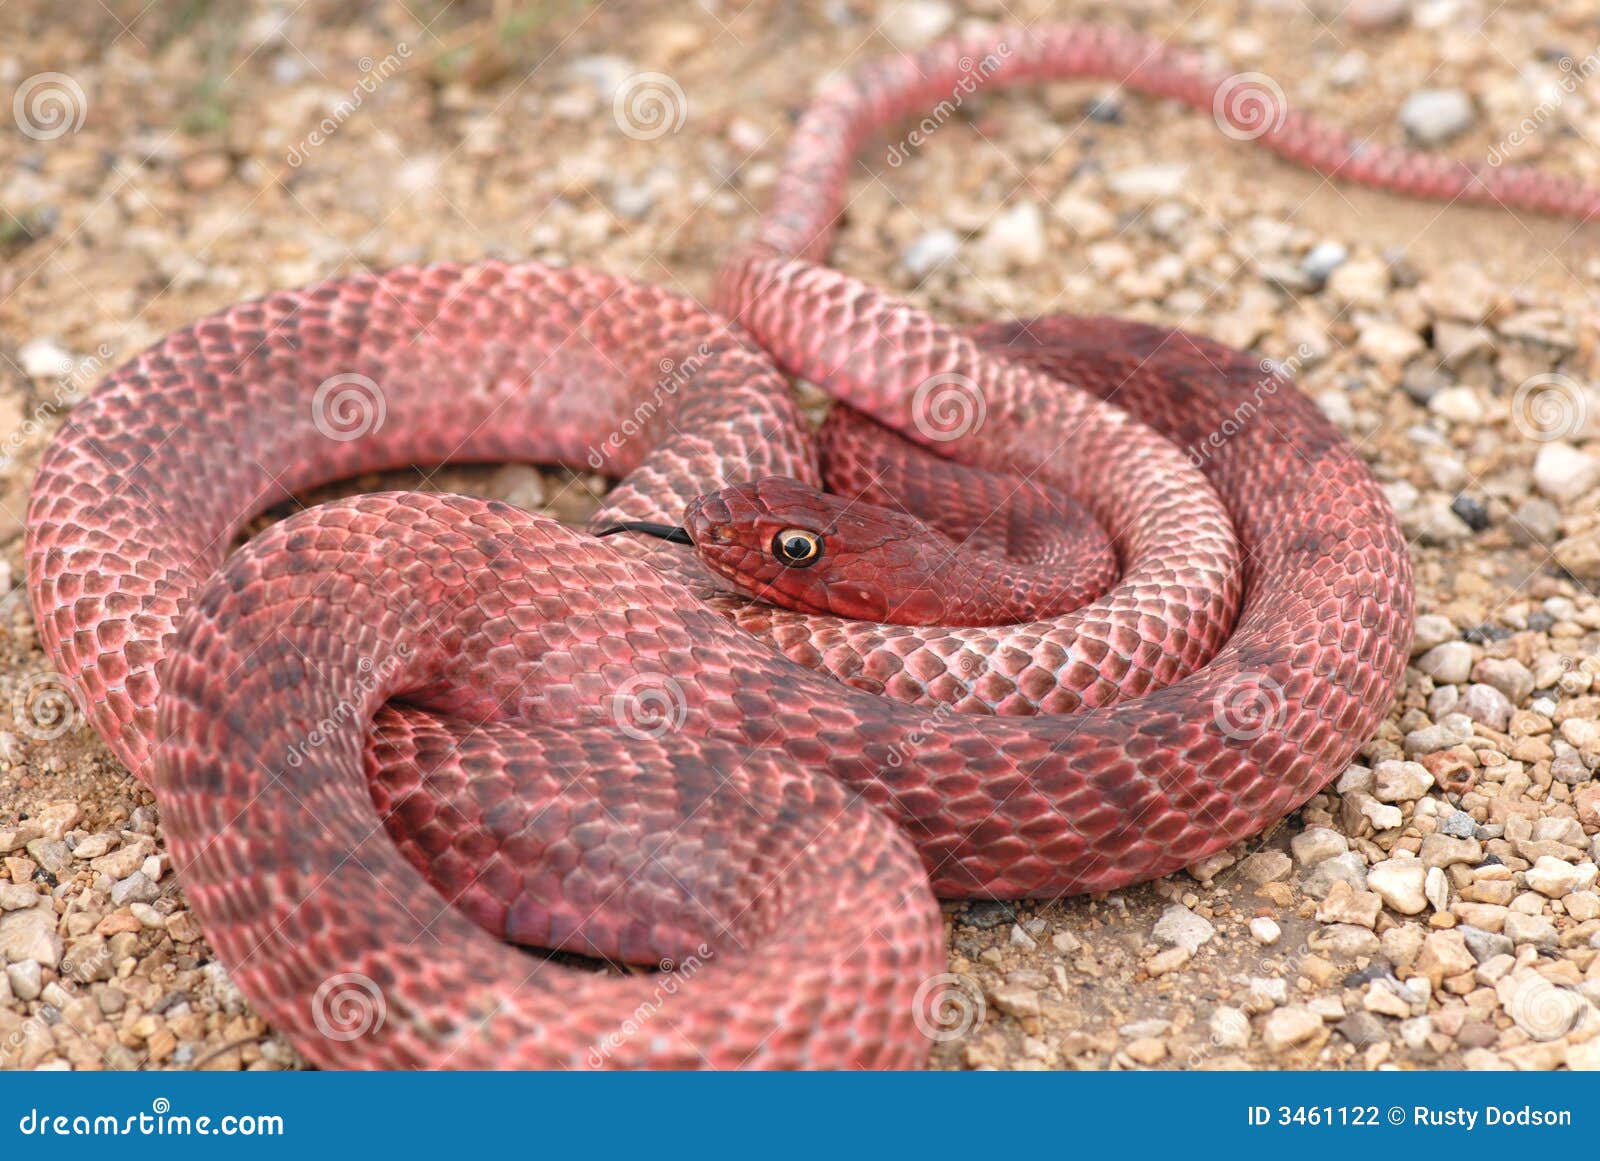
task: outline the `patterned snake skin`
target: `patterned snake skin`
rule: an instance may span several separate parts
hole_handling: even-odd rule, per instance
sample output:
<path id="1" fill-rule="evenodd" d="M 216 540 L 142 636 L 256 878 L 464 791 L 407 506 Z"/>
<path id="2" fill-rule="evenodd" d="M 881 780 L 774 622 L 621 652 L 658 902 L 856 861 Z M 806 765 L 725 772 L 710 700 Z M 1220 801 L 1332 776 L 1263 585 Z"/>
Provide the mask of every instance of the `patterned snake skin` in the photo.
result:
<path id="1" fill-rule="evenodd" d="M 1000 31 L 863 67 L 829 88 L 800 122 L 770 216 L 724 270 L 717 315 L 668 292 L 585 270 L 489 262 L 347 278 L 231 307 L 169 337 L 116 371 L 67 421 L 40 468 L 27 527 L 28 578 L 44 645 L 116 755 L 157 791 L 181 884 L 215 951 L 259 1010 L 314 1062 L 328 1067 L 913 1066 L 925 1059 L 928 987 L 944 966 L 936 899 L 1100 891 L 1166 874 L 1254 833 L 1304 802 L 1345 765 L 1382 717 L 1409 655 L 1413 590 L 1405 545 L 1377 485 L 1349 444 L 1268 364 L 1186 333 L 1098 318 L 1048 318 L 959 332 L 821 265 L 855 152 L 876 128 L 941 101 L 979 69 L 990 86 L 1046 77 L 1101 76 L 1216 112 L 1219 122 L 1321 172 L 1409 194 L 1471 199 L 1587 216 L 1595 193 L 1564 181 L 1363 145 L 1268 102 L 1247 103 L 1188 56 L 1121 32 L 1054 28 Z M 1020 475 L 1033 496 L 1068 495 L 1091 516 L 1077 606 L 1057 617 L 984 627 L 890 624 L 777 607 L 726 591 L 746 567 L 712 551 L 719 529 L 766 520 L 791 492 L 728 487 L 773 476 L 820 487 L 823 459 L 836 492 L 872 500 L 932 494 L 935 524 L 979 537 Z M 588 464 L 620 479 L 593 523 L 689 521 L 700 552 L 633 534 L 603 540 L 495 502 L 414 494 L 375 494 L 301 511 L 227 555 L 253 515 L 320 482 L 412 463 L 507 460 Z M 802 375 L 842 401 L 819 449 L 785 378 Z M 511 943 L 657 966 L 657 974 L 595 975 L 519 950 Z"/>

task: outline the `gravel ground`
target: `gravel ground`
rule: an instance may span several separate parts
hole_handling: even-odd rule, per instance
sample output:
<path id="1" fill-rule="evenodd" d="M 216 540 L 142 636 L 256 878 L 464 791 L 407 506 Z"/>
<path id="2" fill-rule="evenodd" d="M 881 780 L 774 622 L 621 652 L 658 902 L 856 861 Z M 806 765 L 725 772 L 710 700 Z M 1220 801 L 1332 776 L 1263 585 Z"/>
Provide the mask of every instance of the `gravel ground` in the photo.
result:
<path id="1" fill-rule="evenodd" d="M 1226 138 L 1210 118 L 1092 84 L 978 97 L 897 164 L 871 154 L 861 167 L 836 263 L 956 321 L 1059 310 L 1110 313 L 1190 327 L 1285 363 L 1373 463 L 1410 537 L 1419 583 L 1417 653 L 1396 706 L 1360 761 L 1289 821 L 1183 875 L 1101 897 L 1035 903 L 950 905 L 949 1027 L 932 1060 L 937 1068 L 1547 1068 L 1600 1066 L 1600 782 L 1600 599 L 1599 279 L 1591 231 L 1489 211 L 1421 205 L 1329 185 Z M 1588 0 L 1553 0 L 1540 10 L 1468 0 L 1204 2 L 1185 18 L 1161 3 L 711 2 L 667 16 L 648 4 L 375 3 L 284 2 L 66 5 L 13 0 L 0 10 L 0 89 L 15 96 L 0 190 L 0 704 L 0 1066 L 30 1068 L 284 1068 L 298 1065 L 214 963 L 168 863 L 156 806 L 80 722 L 38 647 L 21 575 L 20 532 L 32 470 L 64 410 L 110 366 L 171 329 L 234 300 L 332 274 L 411 261 L 517 256 L 593 264 L 706 296 L 718 258 L 765 205 L 794 112 L 831 68 L 966 22 L 1068 15 L 1127 23 L 1275 80 L 1288 102 L 1388 142 L 1409 137 L 1471 159 L 1509 159 L 1600 181 L 1600 22 Z M 512 466 L 401 477 L 389 483 L 491 494 L 579 519 L 601 481 Z M 641 72 L 663 74 L 664 121 L 613 97 Z"/>

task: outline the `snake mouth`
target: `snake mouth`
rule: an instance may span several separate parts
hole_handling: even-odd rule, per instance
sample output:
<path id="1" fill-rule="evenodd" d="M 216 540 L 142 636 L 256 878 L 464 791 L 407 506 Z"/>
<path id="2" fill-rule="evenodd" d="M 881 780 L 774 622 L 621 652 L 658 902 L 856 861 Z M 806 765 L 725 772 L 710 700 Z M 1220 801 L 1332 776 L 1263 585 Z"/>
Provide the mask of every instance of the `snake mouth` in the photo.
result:
<path id="1" fill-rule="evenodd" d="M 640 521 L 633 521 L 615 524 L 595 532 L 596 537 L 604 537 L 623 532 L 636 532 L 652 536 L 669 542 L 693 546 L 694 542 L 687 530 L 683 527 L 663 523 Z"/>

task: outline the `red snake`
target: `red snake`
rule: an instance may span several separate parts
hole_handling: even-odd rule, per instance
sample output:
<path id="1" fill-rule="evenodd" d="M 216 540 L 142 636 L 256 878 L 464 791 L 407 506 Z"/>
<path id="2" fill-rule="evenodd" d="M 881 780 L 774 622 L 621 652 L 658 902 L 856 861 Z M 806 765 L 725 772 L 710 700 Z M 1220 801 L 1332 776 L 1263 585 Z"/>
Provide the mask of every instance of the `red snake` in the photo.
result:
<path id="1" fill-rule="evenodd" d="M 1347 762 L 1384 714 L 1409 654 L 1413 594 L 1406 547 L 1382 494 L 1349 443 L 1269 363 L 1180 331 L 1097 318 L 1047 318 L 962 332 L 822 266 L 854 155 L 871 132 L 974 83 L 1097 76 L 1213 111 L 1222 126 L 1328 175 L 1407 193 L 1587 216 L 1597 196 L 1575 183 L 1360 144 L 1206 70 L 1190 56 L 1111 29 L 999 30 L 865 66 L 831 86 L 804 115 L 762 233 L 724 268 L 717 316 L 674 294 L 584 269 L 491 262 L 352 276 L 234 306 L 171 335 L 117 370 L 67 421 L 40 466 L 27 525 L 28 580 L 44 646 L 117 756 L 156 790 L 181 884 L 214 950 L 261 1013 L 319 1066 L 913 1066 L 927 1056 L 925 1008 L 944 964 L 938 897 L 1022 897 L 1105 890 L 1167 874 L 1258 831 L 1304 802 Z M 587 464 L 621 478 L 590 527 L 684 525 L 694 549 L 628 534 L 607 541 L 496 502 L 410 493 L 368 495 L 299 512 L 227 555 L 249 519 L 321 482 L 408 464 L 508 460 Z M 599 975 L 533 956 L 504 941 L 634 963 L 668 961 L 657 974 Z M 839 400 L 819 450 L 784 375 L 814 381 Z M 919 500 L 934 532 L 892 508 Z"/>

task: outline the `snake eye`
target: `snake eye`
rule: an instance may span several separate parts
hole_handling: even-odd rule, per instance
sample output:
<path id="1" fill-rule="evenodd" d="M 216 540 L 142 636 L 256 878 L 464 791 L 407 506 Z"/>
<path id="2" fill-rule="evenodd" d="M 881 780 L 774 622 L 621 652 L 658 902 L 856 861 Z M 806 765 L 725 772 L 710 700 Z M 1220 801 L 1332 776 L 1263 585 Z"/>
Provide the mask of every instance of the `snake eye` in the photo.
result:
<path id="1" fill-rule="evenodd" d="M 791 567 L 805 567 L 815 562 L 822 555 L 823 543 L 819 535 L 804 529 L 786 529 L 773 536 L 772 551 L 781 564 Z"/>

